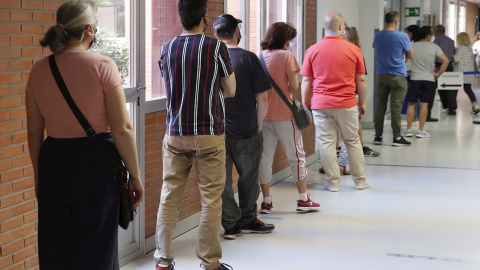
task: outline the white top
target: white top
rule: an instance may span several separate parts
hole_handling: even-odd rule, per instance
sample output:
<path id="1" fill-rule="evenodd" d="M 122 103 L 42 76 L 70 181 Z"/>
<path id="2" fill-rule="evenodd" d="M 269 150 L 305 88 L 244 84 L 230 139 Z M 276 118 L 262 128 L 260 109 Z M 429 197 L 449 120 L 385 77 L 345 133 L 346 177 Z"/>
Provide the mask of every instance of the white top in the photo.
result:
<path id="1" fill-rule="evenodd" d="M 454 56 L 454 71 L 458 72 L 475 71 L 474 66 L 474 55 L 469 47 L 470 46 L 461 45 L 460 47 L 459 45 Z M 464 80 L 464 84 L 471 84 L 475 82 L 476 80 L 474 75 L 465 75 L 463 76 Z"/>

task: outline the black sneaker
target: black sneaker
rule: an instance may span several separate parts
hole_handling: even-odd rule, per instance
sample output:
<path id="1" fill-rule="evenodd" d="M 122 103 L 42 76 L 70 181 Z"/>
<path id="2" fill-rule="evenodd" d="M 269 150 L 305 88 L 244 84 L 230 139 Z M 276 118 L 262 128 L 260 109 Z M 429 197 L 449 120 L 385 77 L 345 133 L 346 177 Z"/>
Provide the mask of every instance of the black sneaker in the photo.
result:
<path id="1" fill-rule="evenodd" d="M 226 230 L 225 231 L 224 235 L 224 239 L 233 240 L 235 240 L 237 236 L 240 236 L 241 234 L 241 230 L 239 225 L 238 224 L 236 225 L 230 229 Z"/>
<path id="2" fill-rule="evenodd" d="M 456 115 L 456 111 L 454 110 L 449 110 L 447 114 L 450 115 Z"/>
<path id="3" fill-rule="evenodd" d="M 382 143 L 383 137 L 381 136 L 375 136 L 374 140 L 374 144 L 377 145 L 382 145 L 383 141 Z"/>
<path id="4" fill-rule="evenodd" d="M 377 157 L 381 154 L 379 152 L 375 151 L 367 146 L 364 146 L 363 148 L 363 152 L 365 157 Z"/>
<path id="5" fill-rule="evenodd" d="M 400 139 L 398 139 L 394 138 L 393 142 L 393 146 L 410 146 L 411 144 L 411 142 L 407 141 L 401 136 L 400 135 Z"/>
<path id="6" fill-rule="evenodd" d="M 253 221 L 246 225 L 241 228 L 241 232 L 244 233 L 261 233 L 259 234 L 269 233 L 273 231 L 275 227 L 273 224 L 268 224 L 264 223 L 256 217 L 255 218 Z"/>

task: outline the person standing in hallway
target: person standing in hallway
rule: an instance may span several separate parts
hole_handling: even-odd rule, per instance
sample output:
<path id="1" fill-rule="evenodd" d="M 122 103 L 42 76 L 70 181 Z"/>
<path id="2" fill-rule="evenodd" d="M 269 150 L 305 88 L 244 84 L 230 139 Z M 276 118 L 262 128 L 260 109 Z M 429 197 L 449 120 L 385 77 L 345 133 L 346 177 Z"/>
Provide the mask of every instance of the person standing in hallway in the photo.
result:
<path id="1" fill-rule="evenodd" d="M 340 175 L 335 148 L 337 139 L 337 125 L 343 140 L 348 152 L 350 169 L 357 190 L 362 190 L 370 187 L 365 175 L 365 159 L 359 137 L 359 115 L 363 116 L 366 112 L 366 94 L 367 88 L 365 76 L 365 67 L 363 55 L 359 47 L 343 39 L 342 35 L 345 30 L 345 21 L 342 15 L 336 12 L 330 12 L 325 17 L 324 22 L 326 36 L 323 40 L 310 47 L 306 52 L 301 74 L 303 78 L 301 86 L 302 96 L 302 103 L 313 110 L 313 113 L 317 139 L 320 145 L 320 153 L 327 182 L 326 189 L 332 192 L 337 192 L 340 179 Z M 355 95 L 358 94 L 358 103 Z M 336 51 L 342 53 L 331 53 Z"/>
<path id="2" fill-rule="evenodd" d="M 477 32 L 475 36 L 475 38 L 474 42 L 472 46 L 472 52 L 474 53 L 475 57 L 475 62 L 476 66 L 475 71 L 479 71 L 480 69 L 480 32 Z M 477 73 L 475 77 L 479 77 Z"/>
<path id="3" fill-rule="evenodd" d="M 270 194 L 270 184 L 272 177 L 272 168 L 273 160 L 278 140 L 281 142 L 291 168 L 299 196 L 299 200 L 297 200 L 297 211 L 301 212 L 316 211 L 320 208 L 319 204 L 312 201 L 307 191 L 306 183 L 307 175 L 307 169 L 301 132 L 296 125 L 291 110 L 274 89 L 268 90 L 268 108 L 263 125 L 262 133 L 263 135 L 263 151 L 260 164 L 259 179 L 263 195 L 263 200 L 260 212 L 268 215 L 273 210 L 273 203 Z M 288 100 L 293 103 L 292 92 L 299 90 L 297 74 L 300 68 L 298 63 L 293 53 L 286 49 L 292 40 L 296 37 L 297 31 L 292 25 L 281 22 L 276 22 L 269 27 L 261 44 L 262 49 L 261 56 L 262 57 L 268 72 Z"/>
<path id="4" fill-rule="evenodd" d="M 450 63 L 446 70 L 448 72 L 454 72 L 453 62 L 454 64 L 454 57 L 456 49 L 454 42 L 451 38 L 445 35 L 445 27 L 442 25 L 435 25 L 433 33 L 435 37 L 433 42 L 440 47 L 443 52 L 447 57 Z M 448 115 L 456 115 L 457 103 L 456 99 L 458 90 L 438 90 L 441 101 L 443 109 L 447 111 Z M 442 63 L 439 58 L 436 58 L 435 63 L 436 69 L 439 69 Z M 430 113 L 433 103 L 429 105 L 429 114 L 426 119 L 430 118 Z"/>
<path id="5" fill-rule="evenodd" d="M 178 220 L 179 206 L 194 162 L 197 173 L 197 183 L 199 187 L 201 204 L 201 213 L 196 251 L 197 256 L 201 261 L 201 266 L 207 270 L 225 270 L 229 266 L 219 262 L 222 256 L 220 241 L 220 224 L 222 209 L 221 197 L 225 183 L 225 173 L 224 98 L 234 96 L 236 81 L 226 45 L 217 39 L 207 37 L 204 33 L 208 25 L 207 0 L 178 0 L 179 15 L 183 29 L 183 33 L 164 44 L 161 49 L 159 64 L 167 95 L 166 134 L 163 143 L 163 182 L 157 218 L 155 259 L 156 263 L 156 270 L 174 270 L 174 255 L 171 247 L 174 230 Z"/>
<path id="6" fill-rule="evenodd" d="M 73 113 L 56 83 L 49 64 L 49 56 L 36 62 L 30 73 L 26 89 L 26 101 L 28 146 L 34 172 L 35 191 L 38 202 L 38 252 L 40 269 L 58 270 L 69 269 L 77 270 L 92 269 L 119 269 L 118 250 L 119 204 L 118 184 L 98 144 L 114 155 L 117 162 L 122 159 L 129 174 L 129 188 L 133 196 L 135 209 L 142 200 L 144 191 L 141 180 L 133 128 L 127 113 L 122 79 L 117 67 L 111 58 L 87 51 L 95 41 L 95 35 L 97 27 L 96 5 L 81 1 L 67 1 L 58 8 L 56 18 L 57 24 L 51 27 L 40 42 L 41 47 L 48 47 L 52 53 L 62 78 L 75 103 L 96 133 L 95 140 L 89 137 Z"/>
<path id="7" fill-rule="evenodd" d="M 385 29 L 375 35 L 374 40 L 373 47 L 375 51 L 375 59 L 377 64 L 378 86 L 378 100 L 374 118 L 375 133 L 374 144 L 379 145 L 383 144 L 383 138 L 384 120 L 388 102 L 390 95 L 390 104 L 391 124 L 393 132 L 393 146 L 410 146 L 411 142 L 406 141 L 401 135 L 401 112 L 407 87 L 405 59 L 412 59 L 414 55 L 411 46 L 409 38 L 407 34 L 397 31 L 400 21 L 400 14 L 395 11 L 391 11 L 385 14 Z"/>
<path id="8" fill-rule="evenodd" d="M 260 188 L 258 181 L 258 174 L 263 145 L 262 127 L 268 104 L 267 90 L 272 88 L 255 53 L 243 49 L 238 46 L 241 39 L 240 26 L 241 20 L 235 18 L 229 14 L 221 14 L 213 24 L 215 36 L 227 45 L 236 78 L 236 96 L 225 100 L 226 144 L 226 179 L 225 186 L 222 196 L 222 225 L 225 230 L 224 238 L 233 240 L 242 233 L 268 233 L 274 230 L 275 225 L 264 223 L 257 218 L 257 200 L 259 196 Z M 239 203 L 234 199 L 233 182 L 233 163 L 239 175 L 238 184 L 238 193 Z"/>
<path id="9" fill-rule="evenodd" d="M 457 34 L 457 46 L 456 52 L 454 56 L 454 72 L 466 72 L 474 70 L 474 56 L 470 47 L 471 43 L 469 35 L 465 32 L 460 32 L 462 33 Z M 463 75 L 464 80 L 463 87 L 465 92 L 468 96 L 472 104 L 472 114 L 478 114 L 480 111 L 475 94 L 472 89 L 472 84 L 476 82 L 476 79 L 474 75 Z"/>
<path id="10" fill-rule="evenodd" d="M 415 136 L 418 138 L 427 138 L 431 135 L 424 130 L 425 123 L 427 119 L 428 109 L 429 103 L 434 99 L 435 93 L 435 82 L 445 71 L 449 63 L 448 59 L 439 46 L 431 42 L 432 34 L 430 26 L 422 26 L 418 33 L 418 41 L 412 44 L 412 47 L 415 52 L 414 58 L 412 59 L 410 81 L 406 97 L 408 103 L 407 114 L 407 130 L 403 132 L 403 136 L 408 137 L 413 137 L 412 127 L 412 123 L 415 117 L 417 101 L 420 101 L 420 110 L 418 118 L 419 122 L 419 128 Z M 442 64 L 437 73 L 434 72 L 435 66 L 435 57 L 441 60 Z"/>

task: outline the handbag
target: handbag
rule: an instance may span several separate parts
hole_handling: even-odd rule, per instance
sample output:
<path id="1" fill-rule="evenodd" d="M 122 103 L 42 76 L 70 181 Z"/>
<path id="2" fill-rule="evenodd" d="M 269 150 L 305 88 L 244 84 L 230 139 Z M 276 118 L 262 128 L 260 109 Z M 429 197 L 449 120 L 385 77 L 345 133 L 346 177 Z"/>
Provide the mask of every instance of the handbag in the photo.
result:
<path id="1" fill-rule="evenodd" d="M 100 149 L 114 177 L 114 179 L 117 183 L 119 191 L 119 224 L 124 230 L 128 229 L 129 223 L 134 220 L 133 202 L 128 187 L 128 173 L 123 163 L 120 159 L 114 157 L 119 156 L 115 146 L 108 149 L 101 143 L 101 139 L 96 133 L 75 103 L 67 88 L 59 71 L 53 54 L 49 56 L 49 62 L 51 70 L 56 82 L 62 93 L 67 103 L 89 138 L 93 139 L 98 145 L 97 149 Z"/>
<path id="2" fill-rule="evenodd" d="M 283 93 L 270 75 L 268 71 L 263 57 L 263 53 L 260 53 L 260 61 L 268 79 L 273 87 L 282 99 L 290 109 L 292 111 L 295 122 L 299 130 L 302 130 L 308 127 L 312 122 L 312 114 L 309 108 L 303 105 L 299 100 L 293 99 L 293 103 L 290 102 Z"/>

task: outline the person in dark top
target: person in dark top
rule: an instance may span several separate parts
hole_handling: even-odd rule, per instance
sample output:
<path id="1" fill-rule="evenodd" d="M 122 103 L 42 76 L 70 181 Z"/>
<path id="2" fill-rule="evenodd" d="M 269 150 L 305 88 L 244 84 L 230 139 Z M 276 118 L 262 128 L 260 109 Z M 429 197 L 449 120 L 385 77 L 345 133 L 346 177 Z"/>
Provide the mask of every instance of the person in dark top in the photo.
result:
<path id="1" fill-rule="evenodd" d="M 263 137 L 261 132 L 265 115 L 268 107 L 267 91 L 271 86 L 264 72 L 257 56 L 253 53 L 238 47 L 241 37 L 239 22 L 243 22 L 229 14 L 223 14 L 215 20 L 214 27 L 215 36 L 226 44 L 231 58 L 231 62 L 236 76 L 236 96 L 225 100 L 226 144 L 226 179 L 225 188 L 222 195 L 222 225 L 225 230 L 224 238 L 233 240 L 242 233 L 269 233 L 274 229 L 274 225 L 264 223 L 257 218 L 257 201 L 260 189 L 257 179 L 263 146 Z M 238 189 L 239 205 L 234 197 L 232 171 L 234 163 L 239 176 L 238 183 Z"/>
<path id="2" fill-rule="evenodd" d="M 157 219 L 155 260 L 157 270 L 174 270 L 174 255 L 171 247 L 173 234 L 179 216 L 179 208 L 191 169 L 194 163 L 198 175 L 196 181 L 200 191 L 201 209 L 196 255 L 201 261 L 201 266 L 207 270 L 226 270 L 228 265 L 218 262 L 222 256 L 220 241 L 220 224 L 222 205 L 221 195 L 225 184 L 225 147 L 224 124 L 224 97 L 233 97 L 235 93 L 235 78 L 226 45 L 219 40 L 205 36 L 204 32 L 208 25 L 207 0 L 179 0 L 178 9 L 184 31 L 181 35 L 174 38 L 162 46 L 159 63 L 167 94 L 167 116 L 166 121 L 167 129 L 163 144 L 163 182 Z"/>

